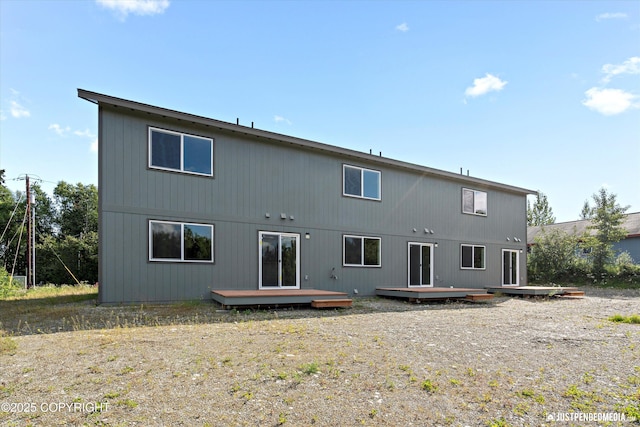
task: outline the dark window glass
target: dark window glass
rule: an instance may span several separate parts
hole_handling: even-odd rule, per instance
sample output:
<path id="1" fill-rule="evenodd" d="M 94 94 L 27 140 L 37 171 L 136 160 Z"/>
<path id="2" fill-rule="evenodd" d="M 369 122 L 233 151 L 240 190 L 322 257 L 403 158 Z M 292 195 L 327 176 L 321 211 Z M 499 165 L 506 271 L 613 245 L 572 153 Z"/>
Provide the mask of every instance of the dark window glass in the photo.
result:
<path id="1" fill-rule="evenodd" d="M 210 261 L 213 259 L 212 254 L 212 243 L 213 239 L 211 226 L 207 226 L 190 224 L 184 224 L 184 259 L 187 260 Z"/>
<path id="2" fill-rule="evenodd" d="M 473 266 L 473 247 L 471 246 L 462 246 L 462 267 L 465 268 L 472 268 Z"/>
<path id="3" fill-rule="evenodd" d="M 192 172 L 209 175 L 212 175 L 212 145 L 211 140 L 184 135 L 184 171 Z"/>
<path id="4" fill-rule="evenodd" d="M 152 258 L 157 259 L 170 259 L 181 260 L 181 224 L 176 224 L 152 222 L 151 224 L 152 236 Z"/>
<path id="5" fill-rule="evenodd" d="M 361 169 L 345 166 L 344 169 L 344 193 L 348 195 L 361 196 Z"/>
<path id="6" fill-rule="evenodd" d="M 180 151 L 181 141 L 180 143 L 180 135 L 161 132 L 151 130 L 151 165 L 158 167 L 177 170 L 181 169 L 180 161 L 181 161 Z"/>
<path id="7" fill-rule="evenodd" d="M 361 265 L 362 261 L 362 239 L 357 237 L 344 237 L 344 263 L 351 265 Z"/>
<path id="8" fill-rule="evenodd" d="M 365 245 L 364 261 L 364 265 L 376 265 L 374 266 L 380 265 L 380 240 L 376 239 L 365 239 L 364 243 Z"/>
<path id="9" fill-rule="evenodd" d="M 473 257 L 474 261 L 473 267 L 477 269 L 483 269 L 485 266 L 484 253 L 484 249 L 486 248 L 477 246 L 473 247 L 474 251 L 474 255 Z"/>

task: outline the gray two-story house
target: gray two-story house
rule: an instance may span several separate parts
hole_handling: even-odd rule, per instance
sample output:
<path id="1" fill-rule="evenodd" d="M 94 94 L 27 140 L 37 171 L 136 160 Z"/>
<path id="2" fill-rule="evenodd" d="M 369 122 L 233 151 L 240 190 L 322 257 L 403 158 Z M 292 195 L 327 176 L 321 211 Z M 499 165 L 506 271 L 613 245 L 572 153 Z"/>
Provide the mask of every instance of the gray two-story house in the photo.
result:
<path id="1" fill-rule="evenodd" d="M 526 285 L 526 197 L 530 190 L 284 135 L 153 106 L 79 89 L 78 96 L 99 105 L 99 301 L 103 303 L 176 301 L 209 298 L 213 290 L 324 290 L 364 296 L 374 295 L 379 287 L 475 287 Z"/>

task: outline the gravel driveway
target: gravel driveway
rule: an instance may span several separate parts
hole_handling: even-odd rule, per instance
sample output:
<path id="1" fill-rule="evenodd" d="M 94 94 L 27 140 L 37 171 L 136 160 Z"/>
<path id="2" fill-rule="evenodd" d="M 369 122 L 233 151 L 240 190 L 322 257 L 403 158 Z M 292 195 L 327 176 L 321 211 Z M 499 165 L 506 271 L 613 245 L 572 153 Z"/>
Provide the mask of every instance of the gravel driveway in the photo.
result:
<path id="1" fill-rule="evenodd" d="M 416 426 L 487 426 L 600 425 L 593 417 L 618 419 L 640 413 L 640 325 L 615 323 L 606 319 L 613 314 L 640 314 L 640 291 L 588 289 L 585 299 L 528 299 L 500 297 L 489 303 L 460 303 L 416 304 L 377 298 L 357 300 L 353 309 L 331 311 L 304 309 L 255 312 L 218 312 L 214 304 L 203 304 L 169 322 L 162 322 L 163 307 L 112 308 L 83 305 L 75 317 L 76 330 L 56 332 L 24 333 L 6 326 L 12 319 L 1 319 L 6 330 L 13 331 L 16 348 L 0 355 L 0 424 L 6 425 L 223 426 L 357 426 L 361 425 Z M 126 317 L 134 310 L 138 319 L 156 319 L 155 326 L 134 326 Z M 628 421 L 614 421 L 608 425 L 630 425 Z M 140 315 L 139 311 L 152 312 L 154 317 Z"/>

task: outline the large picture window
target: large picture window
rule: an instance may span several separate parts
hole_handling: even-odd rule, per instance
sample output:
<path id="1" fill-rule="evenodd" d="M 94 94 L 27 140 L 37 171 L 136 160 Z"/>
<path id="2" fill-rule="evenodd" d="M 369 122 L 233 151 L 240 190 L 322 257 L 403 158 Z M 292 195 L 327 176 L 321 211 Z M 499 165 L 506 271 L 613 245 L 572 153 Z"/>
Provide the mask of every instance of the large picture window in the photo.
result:
<path id="1" fill-rule="evenodd" d="M 213 262 L 213 248 L 214 226 L 209 224 L 182 223 L 180 222 L 158 221 L 153 220 L 149 222 L 149 261 L 156 261 L 181 262 Z"/>
<path id="2" fill-rule="evenodd" d="M 462 204 L 464 213 L 485 216 L 487 215 L 487 194 L 486 192 L 462 188 Z"/>
<path id="3" fill-rule="evenodd" d="M 345 235 L 343 238 L 343 266 L 349 266 L 372 267 L 381 267 L 381 238 L 377 237 L 367 237 L 361 236 Z"/>
<path id="4" fill-rule="evenodd" d="M 149 127 L 149 168 L 174 171 L 209 176 L 213 176 L 213 139 L 196 136 Z"/>
<path id="5" fill-rule="evenodd" d="M 347 165 L 343 165 L 343 195 L 347 196 L 356 197 L 367 199 L 377 200 L 381 200 L 381 172 L 379 171 L 352 166 Z"/>
<path id="6" fill-rule="evenodd" d="M 461 269 L 485 269 L 485 246 L 464 245 L 464 243 L 461 247 Z"/>

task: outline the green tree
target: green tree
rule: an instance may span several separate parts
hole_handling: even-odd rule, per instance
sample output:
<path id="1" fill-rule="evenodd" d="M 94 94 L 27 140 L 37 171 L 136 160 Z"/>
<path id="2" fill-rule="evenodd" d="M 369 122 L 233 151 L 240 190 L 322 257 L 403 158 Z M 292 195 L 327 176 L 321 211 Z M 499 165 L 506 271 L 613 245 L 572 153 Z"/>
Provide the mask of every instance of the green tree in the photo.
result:
<path id="1" fill-rule="evenodd" d="M 589 204 L 588 200 L 585 200 L 581 211 L 579 219 L 582 220 L 590 219 L 591 218 L 593 214 L 593 210 Z"/>
<path id="2" fill-rule="evenodd" d="M 26 246 L 24 243 L 26 240 L 26 228 L 23 223 L 25 216 L 26 203 L 20 193 L 13 194 L 4 184 L 0 184 L 0 265 L 4 266 L 8 272 L 16 274 L 24 274 L 26 266 Z M 0 178 L 4 183 L 4 176 Z"/>
<path id="3" fill-rule="evenodd" d="M 49 283 L 64 284 L 75 284 L 77 280 L 95 284 L 98 278 L 98 258 L 97 254 L 98 240 L 96 232 L 89 232 L 80 238 L 71 236 L 48 236 L 38 247 L 38 254 L 39 264 L 37 266 L 40 279 Z"/>
<path id="4" fill-rule="evenodd" d="M 31 185 L 31 190 L 35 195 L 35 203 L 34 205 L 36 222 L 35 226 L 36 230 L 36 244 L 42 243 L 45 237 L 53 234 L 57 227 L 57 213 L 52 201 L 45 191 L 44 192 L 38 184 Z"/>
<path id="5" fill-rule="evenodd" d="M 592 249 L 593 269 L 596 274 L 604 273 L 606 265 L 612 263 L 614 258 L 613 243 L 617 242 L 625 238 L 627 233 L 622 224 L 625 217 L 625 213 L 629 206 L 623 207 L 618 204 L 616 200 L 617 195 L 608 193 L 605 188 L 602 188 L 592 196 L 595 205 L 592 209 L 592 215 L 591 219 L 592 223 L 588 228 L 596 231 Z"/>
<path id="6" fill-rule="evenodd" d="M 578 246 L 578 237 L 574 234 L 570 234 L 558 229 L 547 230 L 543 227 L 541 232 L 535 239 L 528 260 L 528 268 L 533 279 L 548 282 L 558 279 L 571 272 L 573 267 L 577 260 L 576 250 Z"/>
<path id="7" fill-rule="evenodd" d="M 54 199 L 58 214 L 59 235 L 64 236 L 71 236 L 78 237 L 91 231 L 97 231 L 98 225 L 98 193 L 97 188 L 93 185 L 84 185 L 80 183 L 73 185 L 60 181 L 54 190 Z"/>
<path id="8" fill-rule="evenodd" d="M 552 209 L 549 205 L 547 197 L 543 192 L 537 192 L 536 199 L 532 207 L 529 200 L 527 202 L 527 225 L 532 226 L 538 226 L 551 224 L 555 223 L 555 218 Z"/>

